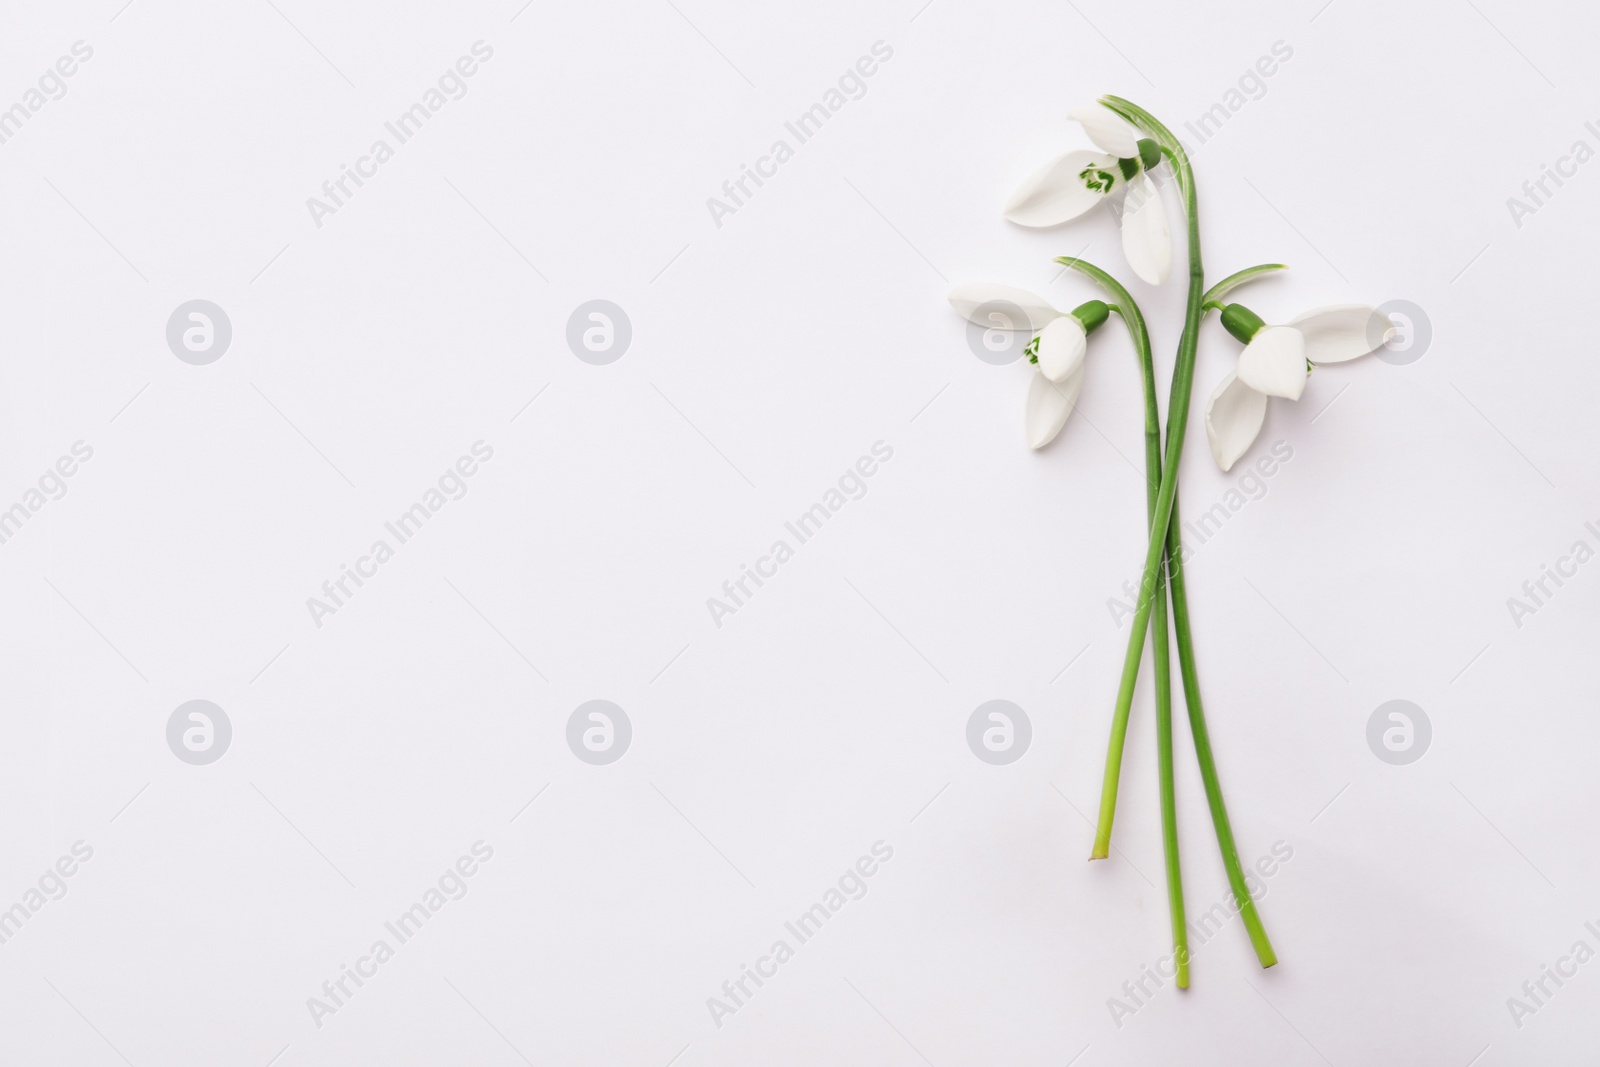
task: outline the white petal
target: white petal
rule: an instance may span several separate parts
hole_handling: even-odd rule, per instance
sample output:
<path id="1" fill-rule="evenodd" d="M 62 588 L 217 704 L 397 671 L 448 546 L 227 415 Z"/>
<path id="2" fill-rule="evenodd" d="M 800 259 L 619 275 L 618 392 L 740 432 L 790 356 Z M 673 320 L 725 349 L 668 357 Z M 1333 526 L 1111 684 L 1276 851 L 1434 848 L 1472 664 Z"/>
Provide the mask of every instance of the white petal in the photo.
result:
<path id="1" fill-rule="evenodd" d="M 1003 215 L 1010 221 L 1029 227 L 1053 226 L 1074 219 L 1099 204 L 1114 189 L 1122 187 L 1123 179 L 1115 157 L 1082 150 L 1066 154 L 1039 168 L 1022 183 L 1003 208 Z M 1090 188 L 1083 174 L 1090 170 L 1100 189 Z"/>
<path id="2" fill-rule="evenodd" d="M 1308 372 L 1305 359 L 1305 341 L 1299 330 L 1289 326 L 1270 326 L 1260 330 L 1239 356 L 1237 377 L 1251 388 L 1268 395 L 1298 400 L 1303 391 Z"/>
<path id="3" fill-rule="evenodd" d="M 1086 349 L 1086 334 L 1080 322 L 1069 314 L 1050 322 L 1041 333 L 1038 348 L 1038 367 L 1041 374 L 1052 382 L 1062 382 L 1082 368 Z"/>
<path id="4" fill-rule="evenodd" d="M 1267 397 L 1239 380 L 1235 374 L 1230 374 L 1212 395 L 1206 410 L 1206 430 L 1212 453 L 1219 467 L 1226 472 L 1252 445 L 1263 425 L 1267 407 Z"/>
<path id="5" fill-rule="evenodd" d="M 1394 333 L 1395 325 L 1371 306 L 1360 304 L 1343 304 L 1315 309 L 1296 317 L 1289 323 L 1304 335 L 1306 357 L 1316 364 L 1340 362 L 1366 354 L 1382 346 Z"/>
<path id="6" fill-rule="evenodd" d="M 964 318 L 988 329 L 1037 331 L 1064 315 L 1044 298 L 1017 287 L 996 283 L 966 283 L 952 288 L 947 296 L 951 304 Z"/>
<path id="7" fill-rule="evenodd" d="M 1137 156 L 1138 131 L 1119 116 L 1102 105 L 1092 104 L 1074 108 L 1068 112 L 1069 118 L 1080 123 L 1089 137 L 1100 149 L 1117 157 L 1130 158 Z"/>
<path id="8" fill-rule="evenodd" d="M 1052 383 L 1039 372 L 1032 375 L 1026 402 L 1025 424 L 1029 446 L 1034 449 L 1042 448 L 1058 435 L 1072 411 L 1081 391 L 1083 380 L 1083 368 L 1081 363 L 1077 371 L 1059 383 Z"/>
<path id="9" fill-rule="evenodd" d="M 1161 284 L 1169 274 L 1172 258 L 1172 244 L 1165 207 L 1159 189 L 1147 172 L 1140 171 L 1130 183 L 1124 200 L 1122 224 L 1122 239 L 1125 256 L 1130 266 L 1139 277 L 1150 284 Z"/>

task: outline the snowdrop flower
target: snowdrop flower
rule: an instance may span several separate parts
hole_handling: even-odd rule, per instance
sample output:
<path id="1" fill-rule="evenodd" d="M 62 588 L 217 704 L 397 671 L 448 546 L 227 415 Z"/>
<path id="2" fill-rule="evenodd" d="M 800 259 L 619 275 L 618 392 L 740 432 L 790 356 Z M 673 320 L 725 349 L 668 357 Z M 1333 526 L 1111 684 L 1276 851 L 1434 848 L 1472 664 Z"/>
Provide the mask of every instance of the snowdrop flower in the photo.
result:
<path id="1" fill-rule="evenodd" d="M 1075 406 L 1082 387 L 1087 336 L 1107 320 L 1111 307 L 1100 300 L 1091 300 L 1068 312 L 1060 311 L 1042 297 L 1016 287 L 989 283 L 972 283 L 953 287 L 948 298 L 953 307 L 971 322 L 991 330 L 1024 331 L 1037 334 L 1025 350 L 1039 371 L 1032 376 L 1025 407 L 1025 426 L 1029 447 L 1040 449 L 1058 435 Z"/>
<path id="2" fill-rule="evenodd" d="M 1206 428 L 1213 456 L 1222 470 L 1227 471 L 1251 446 L 1263 426 L 1269 395 L 1298 401 L 1313 365 L 1342 362 L 1375 351 L 1392 337 L 1397 327 L 1371 306 L 1356 304 L 1336 305 L 1309 311 L 1280 326 L 1270 326 L 1249 309 L 1239 304 L 1228 304 L 1220 315 L 1224 327 L 1245 345 L 1235 371 L 1226 377 L 1211 397 L 1206 410 Z"/>
<path id="3" fill-rule="evenodd" d="M 1172 244 L 1165 209 L 1158 189 L 1148 172 L 1162 161 L 1161 151 L 1154 141 L 1140 138 L 1139 132 L 1107 107 L 1097 104 L 1072 109 L 1068 116 L 1081 124 L 1100 152 L 1081 150 L 1067 153 L 1038 169 L 1023 182 L 1003 208 L 1006 219 L 1028 227 L 1054 226 L 1076 218 L 1111 198 L 1114 191 L 1123 190 L 1122 241 L 1127 262 L 1139 277 L 1150 284 L 1161 284 L 1171 270 Z"/>

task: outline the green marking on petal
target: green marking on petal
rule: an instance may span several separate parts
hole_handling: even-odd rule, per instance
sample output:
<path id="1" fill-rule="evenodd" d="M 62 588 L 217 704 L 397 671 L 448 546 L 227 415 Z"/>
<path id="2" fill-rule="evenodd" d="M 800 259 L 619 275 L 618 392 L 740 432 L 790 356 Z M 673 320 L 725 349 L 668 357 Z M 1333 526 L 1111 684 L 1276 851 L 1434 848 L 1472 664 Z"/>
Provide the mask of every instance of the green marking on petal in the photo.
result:
<path id="1" fill-rule="evenodd" d="M 1079 173 L 1079 177 L 1089 190 L 1105 195 L 1111 193 L 1117 178 L 1110 172 L 1097 166 L 1091 165 Z"/>

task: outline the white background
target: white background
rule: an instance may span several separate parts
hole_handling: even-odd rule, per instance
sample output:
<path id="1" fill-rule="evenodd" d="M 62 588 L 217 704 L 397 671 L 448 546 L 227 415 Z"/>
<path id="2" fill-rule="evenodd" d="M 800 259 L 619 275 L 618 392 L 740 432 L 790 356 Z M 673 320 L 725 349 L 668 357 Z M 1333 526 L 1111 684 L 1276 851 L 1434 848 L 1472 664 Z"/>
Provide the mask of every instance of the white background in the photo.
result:
<path id="1" fill-rule="evenodd" d="M 5 734 L 0 763 L 0 909 L 81 839 L 94 857 L 0 949 L 0 1062 L 74 1064 L 1079 1064 L 1571 1064 L 1593 1045 L 1600 963 L 1587 964 L 1518 1028 L 1506 1004 L 1599 921 L 1594 655 L 1600 564 L 1588 564 L 1518 628 L 1506 603 L 1598 521 L 1593 327 L 1600 163 L 1583 168 L 1518 227 L 1505 203 L 1598 120 L 1592 14 L 1578 4 L 1306 2 L 1140 5 L 961 2 L 749 6 L 710 0 L 321 5 L 292 0 L 11 3 L 0 20 L 0 108 L 82 40 L 94 57 L 0 149 L 0 507 L 10 507 L 79 439 L 95 454 L 0 551 Z M 1106 605 L 1143 559 L 1137 369 L 1116 322 L 1095 337 L 1080 409 L 1055 445 L 1032 454 L 1021 438 L 1026 366 L 980 363 L 943 295 L 957 281 L 1002 280 L 1072 305 L 1097 293 L 1049 261 L 1079 251 L 1130 280 L 1107 212 L 1056 231 L 1021 231 L 998 217 L 1009 190 L 1045 158 L 1087 144 L 1065 111 L 1103 91 L 1135 98 L 1182 134 L 1280 40 L 1294 53 L 1195 155 L 1209 279 L 1262 260 L 1294 268 L 1238 294 L 1271 321 L 1329 302 L 1411 300 L 1432 321 L 1432 345 L 1409 366 L 1368 358 L 1316 372 L 1299 404 L 1275 401 L 1253 459 L 1281 440 L 1294 454 L 1190 566 L 1196 644 L 1221 772 L 1245 861 L 1292 847 L 1260 906 L 1282 964 L 1263 973 L 1235 920 L 1197 953 L 1188 994 L 1164 988 L 1119 1026 L 1107 1001 L 1168 949 L 1148 686 L 1136 701 L 1112 861 L 1085 863 L 1124 638 Z M 495 456 L 349 603 L 317 628 L 305 604 L 479 439 Z M 469 886 L 319 1028 L 306 1003 L 479 839 L 495 849 Z M 880 439 L 894 458 L 736 614 L 714 627 L 705 604 Z M 480 39 L 494 58 L 341 209 L 315 226 L 305 204 Z M 706 1005 L 878 840 L 894 853 L 854 900 L 720 1028 Z M 738 213 L 714 225 L 705 203 L 880 40 L 894 56 Z M 1197 414 L 1238 348 L 1212 320 L 1202 343 L 1182 493 L 1193 516 L 1239 483 L 1212 465 Z M 1197 914 L 1227 894 L 1185 727 L 1178 780 L 1188 901 Z M 191 698 L 224 707 L 235 736 L 220 762 L 190 767 L 166 747 L 167 717 Z M 567 716 L 596 697 L 624 707 L 635 735 L 618 763 L 590 767 L 566 746 Z M 196 297 L 226 309 L 234 341 L 215 364 L 191 367 L 166 347 L 167 316 Z M 1033 744 L 1010 766 L 980 763 L 964 740 L 973 708 L 1000 697 L 1027 710 Z M 1424 759 L 1391 767 L 1367 748 L 1367 717 L 1388 699 L 1414 700 L 1434 726 Z M 615 364 L 589 366 L 566 347 L 567 317 L 592 298 L 625 308 L 634 340 Z M 1184 294 L 1177 272 L 1161 291 L 1135 282 L 1166 378 Z"/>

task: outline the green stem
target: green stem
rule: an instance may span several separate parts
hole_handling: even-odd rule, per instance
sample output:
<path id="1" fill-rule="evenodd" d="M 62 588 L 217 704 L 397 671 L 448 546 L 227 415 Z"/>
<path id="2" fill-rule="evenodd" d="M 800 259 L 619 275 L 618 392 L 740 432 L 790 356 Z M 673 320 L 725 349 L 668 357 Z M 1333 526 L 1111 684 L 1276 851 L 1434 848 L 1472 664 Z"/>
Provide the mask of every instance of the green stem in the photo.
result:
<path id="1" fill-rule="evenodd" d="M 1189 955 L 1177 824 L 1173 756 L 1172 694 L 1166 590 L 1158 573 L 1151 622 L 1151 634 L 1155 692 L 1159 792 L 1164 861 L 1176 975 L 1175 983 L 1178 988 L 1189 987 Z M 1141 336 L 1140 355 L 1146 414 L 1147 509 L 1152 525 L 1155 521 L 1158 487 L 1161 471 L 1161 429 L 1155 391 L 1155 377 L 1148 338 Z"/>
<path id="2" fill-rule="evenodd" d="M 1206 304 L 1255 275 L 1282 268 L 1274 263 L 1233 274 L 1209 291 L 1204 293 L 1194 178 L 1187 156 L 1178 140 L 1151 114 L 1121 98 L 1107 96 L 1101 102 L 1156 139 L 1173 166 L 1184 201 L 1188 238 L 1189 284 L 1184 331 L 1181 337 L 1170 393 L 1166 453 L 1136 611 L 1113 720 L 1127 717 L 1161 564 L 1165 556 L 1172 575 L 1173 618 L 1190 721 L 1209 806 L 1231 887 L 1262 967 L 1271 966 L 1277 961 L 1248 892 L 1221 792 L 1201 703 L 1190 632 L 1186 590 L 1181 564 L 1181 537 L 1179 524 L 1173 521 L 1177 498 L 1177 481 L 1190 403 L 1199 326 Z M 1117 768 L 1113 768 L 1109 756 L 1095 850 L 1108 847 L 1115 807 Z"/>
<path id="3" fill-rule="evenodd" d="M 1107 97 L 1102 100 L 1158 140 L 1173 162 L 1185 203 L 1188 238 L 1189 285 L 1184 328 L 1180 342 L 1169 405 L 1166 451 L 1152 516 L 1150 535 L 1138 600 L 1121 677 L 1103 781 L 1101 802 L 1091 858 L 1104 858 L 1108 855 L 1116 805 L 1124 738 L 1147 631 L 1158 592 L 1165 594 L 1159 587 L 1159 577 L 1177 485 L 1177 473 L 1184 443 L 1204 289 L 1194 178 L 1185 152 L 1168 130 L 1146 112 L 1116 97 Z"/>
<path id="4" fill-rule="evenodd" d="M 1159 788 L 1164 858 L 1176 972 L 1175 980 L 1177 988 L 1189 988 L 1189 955 L 1178 836 L 1173 758 L 1173 740 L 1169 637 L 1165 589 L 1158 579 L 1157 603 L 1152 615 L 1152 641 L 1157 645 L 1153 655 L 1155 680 Z M 1150 511 L 1154 510 L 1155 484 L 1152 480 L 1149 496 Z M 1159 431 L 1153 448 L 1159 461 Z"/>
<path id="5" fill-rule="evenodd" d="M 1181 526 L 1175 501 L 1167 536 L 1167 549 L 1174 625 L 1183 687 L 1196 754 L 1213 823 L 1228 879 L 1251 943 L 1263 968 L 1274 966 L 1277 960 L 1248 888 L 1239 858 L 1215 765 L 1202 703 L 1191 637 L 1185 578 L 1182 566 Z"/>
<path id="6" fill-rule="evenodd" d="M 1162 834 L 1177 984 L 1178 988 L 1189 987 L 1189 955 L 1177 827 L 1172 737 L 1172 693 L 1165 591 L 1158 576 L 1157 598 L 1151 617 L 1156 703 Z M 1124 320 L 1140 360 L 1145 416 L 1147 510 L 1153 522 L 1161 468 L 1161 430 L 1150 341 L 1141 311 L 1126 290 L 1108 274 L 1086 262 L 1062 256 L 1056 261 L 1097 279 L 1115 301 L 1111 306 Z M 1126 726 L 1125 718 L 1115 743 L 1120 751 Z"/>
<path id="7" fill-rule="evenodd" d="M 1249 937 L 1262 968 L 1271 967 L 1278 961 L 1249 891 L 1240 862 L 1211 747 L 1199 685 L 1190 627 L 1177 497 L 1175 493 L 1167 535 L 1166 552 L 1173 618 L 1182 682 L 1198 764 L 1227 877 Z M 1204 296 L 1204 306 L 1216 305 L 1230 290 L 1260 275 L 1284 268 L 1279 264 L 1265 264 L 1232 274 L 1211 288 Z"/>

